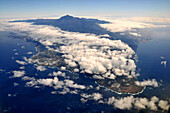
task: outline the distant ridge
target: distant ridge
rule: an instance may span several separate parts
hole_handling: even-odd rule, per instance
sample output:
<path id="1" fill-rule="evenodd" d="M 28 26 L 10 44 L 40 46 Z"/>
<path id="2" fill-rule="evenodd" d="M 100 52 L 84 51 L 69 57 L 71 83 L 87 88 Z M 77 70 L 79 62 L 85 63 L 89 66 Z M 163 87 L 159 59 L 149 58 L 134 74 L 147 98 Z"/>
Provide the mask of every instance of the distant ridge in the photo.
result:
<path id="1" fill-rule="evenodd" d="M 14 22 L 33 22 L 34 25 L 50 25 L 55 27 L 59 27 L 62 30 L 74 32 L 87 33 L 92 33 L 100 35 L 101 34 L 107 34 L 110 32 L 108 31 L 107 30 L 103 28 L 98 25 L 99 24 L 109 23 L 109 22 L 101 20 L 95 19 L 90 19 L 74 17 L 69 15 L 65 15 L 58 19 L 37 19 L 27 20 L 23 20 L 11 21 Z"/>
<path id="2" fill-rule="evenodd" d="M 37 19 L 23 20 L 9 21 L 12 22 L 30 22 L 34 25 L 48 25 L 60 28 L 61 30 L 73 32 L 88 33 L 92 33 L 98 35 L 102 35 L 107 34 L 111 37 L 106 37 L 112 40 L 120 40 L 126 43 L 135 50 L 136 50 L 137 46 L 136 43 L 138 42 L 134 39 L 128 37 L 130 36 L 124 35 L 120 35 L 120 33 L 119 32 L 115 33 L 111 32 L 106 29 L 99 26 L 98 24 L 100 24 L 111 23 L 106 21 L 95 19 L 90 19 L 75 17 L 70 15 L 66 15 L 64 16 L 63 16 L 58 19 Z"/>

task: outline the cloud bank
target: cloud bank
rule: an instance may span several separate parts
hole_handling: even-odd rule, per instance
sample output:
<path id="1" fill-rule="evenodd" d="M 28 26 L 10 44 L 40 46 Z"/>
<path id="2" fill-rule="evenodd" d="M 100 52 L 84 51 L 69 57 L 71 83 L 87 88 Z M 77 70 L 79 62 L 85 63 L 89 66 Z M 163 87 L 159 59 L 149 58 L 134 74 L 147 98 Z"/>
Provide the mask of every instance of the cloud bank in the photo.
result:
<path id="1" fill-rule="evenodd" d="M 33 39 L 34 40 L 39 42 L 44 45 L 50 50 L 51 50 L 65 54 L 61 57 L 63 57 L 66 64 L 70 67 L 75 68 L 74 71 L 83 73 L 94 74 L 98 75 L 99 74 L 106 78 L 110 78 L 114 79 L 116 75 L 117 76 L 121 76 L 124 75 L 130 77 L 135 76 L 136 72 L 135 74 L 136 67 L 134 59 L 135 53 L 128 45 L 119 40 L 112 40 L 105 38 L 101 38 L 101 37 L 94 34 L 73 32 L 63 31 L 58 28 L 50 26 L 42 25 L 31 25 L 30 23 L 18 22 L 16 23 L 7 23 L 8 27 L 5 29 L 7 30 L 15 32 L 21 35 L 25 35 Z M 58 47 L 60 48 L 55 49 L 50 47 L 51 45 L 55 45 L 56 44 L 61 44 L 63 45 Z M 111 75 L 112 73 L 112 77 L 109 76 L 107 75 Z M 81 67 L 78 70 L 77 67 Z M 40 69 L 39 66 L 38 69 Z"/>

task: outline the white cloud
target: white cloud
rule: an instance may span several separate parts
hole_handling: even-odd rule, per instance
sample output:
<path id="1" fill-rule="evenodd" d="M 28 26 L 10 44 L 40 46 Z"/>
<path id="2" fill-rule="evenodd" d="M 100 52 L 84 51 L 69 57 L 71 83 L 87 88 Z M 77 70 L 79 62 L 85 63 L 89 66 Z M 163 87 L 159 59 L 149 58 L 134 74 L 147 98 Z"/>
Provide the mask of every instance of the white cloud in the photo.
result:
<path id="1" fill-rule="evenodd" d="M 146 105 L 148 104 L 148 100 L 145 98 L 140 98 L 136 100 L 135 103 L 135 107 L 139 109 L 146 109 Z"/>
<path id="2" fill-rule="evenodd" d="M 161 66 L 163 63 L 164 67 L 166 67 L 167 61 L 161 61 Z"/>
<path id="3" fill-rule="evenodd" d="M 52 74 L 52 75 L 58 77 L 56 76 L 60 76 L 65 77 L 66 74 L 60 71 L 56 72 L 54 71 Z"/>
<path id="4" fill-rule="evenodd" d="M 66 70 L 66 67 L 63 67 L 62 65 L 61 70 Z"/>
<path id="5" fill-rule="evenodd" d="M 98 93 L 93 93 L 92 96 L 93 99 L 97 101 L 98 100 L 103 98 L 102 94 Z"/>
<path id="6" fill-rule="evenodd" d="M 80 69 L 76 68 L 75 67 L 74 72 L 79 72 L 79 70 Z"/>
<path id="7" fill-rule="evenodd" d="M 103 24 L 98 24 L 102 27 L 112 32 L 119 32 L 130 31 L 134 28 L 146 28 L 161 27 L 168 27 L 170 26 L 165 23 L 167 22 L 169 23 L 170 22 L 170 18 L 159 18 L 143 17 L 138 17 L 126 18 L 122 17 L 124 18 L 113 18 L 107 19 L 105 20 L 110 22 L 111 23 Z M 147 22 L 165 22 L 164 25 L 160 25 L 149 23 Z M 135 33 L 134 35 L 136 35 L 140 36 L 140 35 Z"/>
<path id="8" fill-rule="evenodd" d="M 97 75 L 93 75 L 93 78 L 98 79 L 105 79 L 101 76 Z"/>
<path id="9" fill-rule="evenodd" d="M 54 76 L 58 76 L 62 74 L 62 72 L 60 71 L 56 72 L 54 71 L 52 75 Z"/>
<path id="10" fill-rule="evenodd" d="M 164 59 L 166 58 L 162 56 L 159 58 Z"/>
<path id="11" fill-rule="evenodd" d="M 139 81 L 135 81 L 136 85 L 141 86 L 151 86 L 158 87 L 159 86 L 157 81 L 155 79 L 149 80 L 150 79 L 146 80 L 145 80 L 141 82 Z"/>
<path id="12" fill-rule="evenodd" d="M 148 99 L 144 97 L 145 98 L 139 97 L 141 98 L 137 97 L 136 98 L 133 96 L 126 96 L 128 97 L 123 97 L 119 99 L 117 99 L 114 97 L 112 97 L 108 98 L 107 104 L 112 105 L 116 108 L 123 109 L 132 109 L 130 108 L 135 107 L 137 109 L 147 109 L 154 110 L 154 111 L 158 110 L 158 105 L 161 109 L 165 110 L 168 110 L 169 106 L 167 101 L 161 100 L 159 102 L 159 98 L 158 98 L 155 96 L 151 97 L 151 100 L 148 100 Z"/>
<path id="13" fill-rule="evenodd" d="M 60 52 L 64 54 L 63 56 L 67 65 L 73 68 L 77 68 L 78 65 L 80 67 L 79 71 L 91 74 L 103 74 L 103 76 L 107 77 L 110 79 L 114 79 L 116 75 L 120 76 L 123 75 L 130 76 L 136 76 L 135 75 L 135 73 L 136 65 L 134 61 L 132 56 L 136 55 L 135 54 L 135 53 L 128 45 L 124 43 L 119 40 L 112 40 L 105 38 L 99 38 L 102 36 L 98 36 L 94 34 L 73 32 L 63 31 L 58 28 L 50 26 L 42 25 L 31 25 L 30 23 L 26 23 L 22 22 L 20 23 L 15 22 L 17 23 L 9 23 L 10 27 L 8 29 L 19 34 L 26 35 L 37 41 L 38 41 L 44 45 L 49 49 L 51 49 L 57 52 Z M 49 47 L 49 43 L 45 43 L 43 42 L 48 42 L 52 43 L 50 45 L 55 43 L 64 44 L 57 49 L 53 49 Z M 105 73 L 112 70 L 115 72 L 111 77 L 109 76 L 105 76 Z M 36 67 L 40 70 L 44 70 L 42 68 L 38 67 Z M 24 33 L 21 31 L 25 31 L 26 34 L 22 34 Z M 130 71 L 133 74 L 129 75 L 129 74 Z M 64 69 L 65 65 L 61 68 Z"/>
<path id="14" fill-rule="evenodd" d="M 19 55 L 19 53 L 15 53 L 15 55 Z"/>
<path id="15" fill-rule="evenodd" d="M 22 77 L 25 73 L 25 71 L 13 71 L 14 74 L 13 77 Z"/>
<path id="16" fill-rule="evenodd" d="M 39 71 L 45 71 L 46 69 L 46 68 L 42 66 L 38 66 L 35 68 Z"/>
<path id="17" fill-rule="evenodd" d="M 168 101 L 160 100 L 158 105 L 160 105 L 158 106 L 164 110 L 168 110 L 170 106 L 169 104 L 168 106 Z"/>
<path id="18" fill-rule="evenodd" d="M 15 51 L 17 51 L 17 49 L 12 50 Z"/>
<path id="19" fill-rule="evenodd" d="M 125 97 L 120 99 L 116 99 L 114 103 L 114 105 L 116 108 L 123 109 L 131 109 L 133 101 L 134 101 L 133 96 L 128 96 L 130 97 Z"/>
<path id="20" fill-rule="evenodd" d="M 53 79 L 52 78 L 49 78 L 45 79 L 39 79 L 37 80 L 38 84 L 41 84 L 47 86 L 52 86 L 53 84 Z M 54 83 L 58 82 L 58 80 L 55 76 L 54 81 Z"/>
<path id="21" fill-rule="evenodd" d="M 18 69 L 26 69 L 24 68 L 26 67 L 22 66 Z"/>
<path id="22" fill-rule="evenodd" d="M 23 75 L 22 80 L 26 80 L 24 81 L 29 80 L 35 80 L 35 78 L 34 77 L 24 76 Z"/>
<path id="23" fill-rule="evenodd" d="M 26 65 L 27 63 L 23 61 L 16 60 L 17 63 L 22 65 Z"/>
<path id="24" fill-rule="evenodd" d="M 142 36 L 140 34 L 136 33 L 134 33 L 130 32 L 129 34 L 136 36 Z"/>
<path id="25" fill-rule="evenodd" d="M 170 23 L 170 18 L 165 18 L 151 17 L 129 17 L 127 18 L 120 18 L 118 19 L 123 20 L 128 21 L 126 20 L 130 21 L 143 22 L 154 22 L 158 23 L 161 22 Z"/>
<path id="26" fill-rule="evenodd" d="M 27 52 L 27 54 L 34 54 L 31 52 Z"/>
<path id="27" fill-rule="evenodd" d="M 70 80 L 63 80 L 65 81 L 65 85 L 69 87 L 81 89 L 85 89 L 85 86 L 83 85 L 79 85 L 74 83 L 74 81 Z"/>
<path id="28" fill-rule="evenodd" d="M 159 98 L 155 96 L 154 95 L 151 99 L 152 102 L 158 102 L 159 100 Z"/>
<path id="29" fill-rule="evenodd" d="M 103 95 L 99 93 L 94 93 L 90 94 L 82 93 L 81 95 L 83 98 L 83 102 L 87 102 L 88 99 L 89 100 L 93 100 L 97 101 L 103 98 Z M 86 100 L 86 99 L 87 99 L 87 100 Z"/>
<path id="30" fill-rule="evenodd" d="M 132 21 L 126 20 L 115 19 L 111 19 L 108 21 L 112 23 L 104 24 L 99 24 L 100 26 L 112 32 L 123 32 L 128 30 L 128 31 L 133 29 L 134 28 L 143 28 L 152 27 L 156 27 L 152 24 L 144 23 Z"/>
<path id="31" fill-rule="evenodd" d="M 18 86 L 19 84 L 15 82 L 13 84 L 14 86 Z"/>
<path id="32" fill-rule="evenodd" d="M 76 67 L 77 65 L 75 62 L 67 59 L 65 59 L 66 64 L 67 64 L 71 67 Z"/>

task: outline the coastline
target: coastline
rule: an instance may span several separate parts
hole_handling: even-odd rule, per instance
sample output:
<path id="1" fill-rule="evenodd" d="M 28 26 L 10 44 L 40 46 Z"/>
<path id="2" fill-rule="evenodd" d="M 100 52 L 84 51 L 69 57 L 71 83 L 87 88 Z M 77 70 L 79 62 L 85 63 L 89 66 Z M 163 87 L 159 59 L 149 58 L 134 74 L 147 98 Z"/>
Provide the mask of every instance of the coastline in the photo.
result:
<path id="1" fill-rule="evenodd" d="M 101 85 L 95 81 L 96 85 L 97 84 L 101 87 L 105 88 L 110 91 L 120 95 L 124 94 L 133 95 L 137 95 L 143 93 L 144 89 L 145 91 L 146 86 L 144 86 L 143 90 L 137 93 L 131 94 L 133 93 L 122 93 L 124 92 L 120 93 L 118 92 L 106 87 Z"/>

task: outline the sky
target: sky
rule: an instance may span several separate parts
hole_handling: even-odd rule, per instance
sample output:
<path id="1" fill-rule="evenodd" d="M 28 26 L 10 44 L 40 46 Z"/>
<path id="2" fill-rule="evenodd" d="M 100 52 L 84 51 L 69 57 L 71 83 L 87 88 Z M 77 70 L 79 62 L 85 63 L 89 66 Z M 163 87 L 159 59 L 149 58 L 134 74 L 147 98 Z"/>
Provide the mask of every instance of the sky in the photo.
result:
<path id="1" fill-rule="evenodd" d="M 118 16 L 122 17 L 123 16 L 128 17 L 132 17 L 136 16 L 141 17 L 170 17 L 170 0 L 0 0 L 0 18 L 5 18 L 26 17 L 32 17 L 53 16 L 58 16 L 68 14 L 79 16 Z"/>

